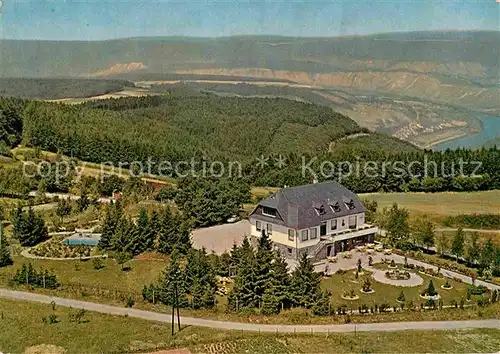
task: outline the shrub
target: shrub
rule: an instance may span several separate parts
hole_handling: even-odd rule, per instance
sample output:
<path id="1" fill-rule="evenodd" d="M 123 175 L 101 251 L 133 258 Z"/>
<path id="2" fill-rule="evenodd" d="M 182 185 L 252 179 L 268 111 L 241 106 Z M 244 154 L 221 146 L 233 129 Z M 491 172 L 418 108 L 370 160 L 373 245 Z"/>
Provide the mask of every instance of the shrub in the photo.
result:
<path id="1" fill-rule="evenodd" d="M 70 322 L 82 323 L 85 320 L 83 320 L 86 313 L 86 310 L 84 309 L 80 309 L 75 312 L 70 308 L 69 316 Z"/>
<path id="2" fill-rule="evenodd" d="M 99 270 L 103 268 L 104 268 L 104 264 L 101 258 L 93 258 L 92 262 L 94 269 Z"/>
<path id="3" fill-rule="evenodd" d="M 392 259 L 390 265 L 392 267 L 396 267 L 396 263 L 395 263 L 394 259 Z"/>
<path id="4" fill-rule="evenodd" d="M 130 308 L 134 306 L 135 305 L 135 301 L 132 295 L 128 295 L 126 299 L 126 307 Z"/>
<path id="5" fill-rule="evenodd" d="M 448 278 L 443 286 L 444 288 L 449 289 L 451 288 L 451 285 L 449 283 Z"/>
<path id="6" fill-rule="evenodd" d="M 47 317 L 42 317 L 42 322 L 46 324 L 54 324 L 58 323 L 58 319 L 56 315 L 54 314 L 52 314 Z"/>
<path id="7" fill-rule="evenodd" d="M 404 291 L 401 291 L 397 298 L 398 301 L 402 303 L 406 302 L 405 301 L 405 296 L 403 292 Z"/>
<path id="8" fill-rule="evenodd" d="M 363 286 L 362 288 L 363 292 L 371 292 L 372 290 L 371 285 L 371 281 L 367 278 L 364 282 Z"/>
<path id="9" fill-rule="evenodd" d="M 480 285 L 478 286 L 470 286 L 468 289 L 468 293 L 470 293 L 472 295 L 481 295 L 487 291 L 488 290 L 486 286 Z"/>
<path id="10" fill-rule="evenodd" d="M 494 303 L 498 301 L 498 293 L 497 289 L 494 289 L 491 294 L 491 302 Z"/>
<path id="11" fill-rule="evenodd" d="M 425 302 L 425 306 L 430 308 L 434 309 L 436 308 L 436 304 L 434 300 L 430 299 L 429 299 Z"/>
<path id="12" fill-rule="evenodd" d="M 243 317 L 249 317 L 257 314 L 256 309 L 251 307 L 243 307 L 238 311 L 238 315 L 242 316 Z"/>
<path id="13" fill-rule="evenodd" d="M 370 256 L 369 255 L 368 262 L 369 266 L 372 266 L 373 264 L 373 258 Z"/>

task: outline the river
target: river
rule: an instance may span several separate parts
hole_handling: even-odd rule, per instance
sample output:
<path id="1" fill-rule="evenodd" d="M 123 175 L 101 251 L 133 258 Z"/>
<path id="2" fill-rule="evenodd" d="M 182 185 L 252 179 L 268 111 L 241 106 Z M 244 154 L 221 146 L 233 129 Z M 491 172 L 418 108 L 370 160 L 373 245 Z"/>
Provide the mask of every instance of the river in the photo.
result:
<path id="1" fill-rule="evenodd" d="M 434 146 L 434 150 L 442 151 L 447 149 L 468 148 L 480 148 L 489 141 L 493 140 L 500 137 L 500 117 L 494 116 L 489 116 L 484 115 L 475 117 L 477 119 L 481 122 L 482 128 L 480 132 L 458 138 L 446 141 L 438 144 Z"/>

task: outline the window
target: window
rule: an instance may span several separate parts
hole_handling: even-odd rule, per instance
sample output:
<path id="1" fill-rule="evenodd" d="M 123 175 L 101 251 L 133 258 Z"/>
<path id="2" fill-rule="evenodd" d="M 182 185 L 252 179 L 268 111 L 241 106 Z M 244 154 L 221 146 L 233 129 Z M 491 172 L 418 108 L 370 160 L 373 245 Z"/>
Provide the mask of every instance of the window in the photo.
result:
<path id="1" fill-rule="evenodd" d="M 272 224 L 268 223 L 267 222 L 266 229 L 268 235 L 272 235 Z"/>
<path id="2" fill-rule="evenodd" d="M 317 237 L 317 230 L 318 232 L 317 228 L 311 228 L 310 231 L 310 239 L 313 240 L 311 239 L 316 239 Z"/>
<path id="3" fill-rule="evenodd" d="M 337 228 L 337 219 L 333 219 L 332 221 L 331 219 L 331 230 L 336 230 Z"/>
<path id="4" fill-rule="evenodd" d="M 276 217 L 276 210 L 272 208 L 267 207 L 263 207 L 262 212 L 263 215 L 272 217 Z"/>
<path id="5" fill-rule="evenodd" d="M 333 212 L 339 212 L 341 211 L 340 206 L 338 202 L 337 202 L 334 204 L 330 205 L 331 208 Z"/>
<path id="6" fill-rule="evenodd" d="M 292 255 L 293 251 L 293 249 L 289 247 L 287 249 L 289 255 Z"/>
<path id="7" fill-rule="evenodd" d="M 256 229 L 257 231 L 261 231 L 262 230 L 262 226 L 261 221 L 256 221 Z"/>
<path id="8" fill-rule="evenodd" d="M 350 210 L 354 209 L 355 207 L 354 202 L 352 199 L 347 202 L 345 202 L 346 207 Z"/>
<path id="9" fill-rule="evenodd" d="M 342 225 L 344 228 L 345 224 L 345 219 L 342 219 Z"/>
<path id="10" fill-rule="evenodd" d="M 353 229 L 356 228 L 356 216 L 349 216 L 349 228 Z"/>
<path id="11" fill-rule="evenodd" d="M 289 241 L 294 241 L 295 239 L 295 230 L 291 229 L 288 229 L 288 237 Z"/>
<path id="12" fill-rule="evenodd" d="M 318 215 L 323 215 L 327 212 L 326 211 L 323 205 L 315 207 L 315 210 Z"/>
<path id="13" fill-rule="evenodd" d="M 301 233 L 301 241 L 307 241 L 308 239 L 308 230 L 302 230 Z"/>

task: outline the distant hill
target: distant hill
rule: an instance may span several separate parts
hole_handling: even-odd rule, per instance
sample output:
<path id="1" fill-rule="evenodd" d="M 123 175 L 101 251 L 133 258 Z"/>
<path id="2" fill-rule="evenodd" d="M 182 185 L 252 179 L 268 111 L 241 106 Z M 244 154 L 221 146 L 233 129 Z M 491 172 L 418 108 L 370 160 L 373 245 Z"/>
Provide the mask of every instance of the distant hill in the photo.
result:
<path id="1" fill-rule="evenodd" d="M 91 42 L 67 41 L 1 40 L 2 53 L 0 67 L 0 76 L 19 77 L 102 76 L 126 78 L 131 77 L 171 74 L 186 74 L 250 77 L 269 80 L 286 81 L 326 88 L 342 88 L 370 93 L 401 95 L 480 110 L 500 111 L 499 103 L 500 43 L 500 32 L 488 31 L 443 31 L 378 34 L 366 36 L 351 36 L 327 38 L 309 38 L 262 36 L 244 36 L 213 38 L 164 37 L 136 38 Z"/>
<path id="2" fill-rule="evenodd" d="M 136 63 L 137 68 L 147 67 L 147 71 L 155 73 L 165 73 L 183 69 L 224 68 L 262 68 L 313 73 L 322 73 L 343 70 L 403 70 L 414 72 L 434 73 L 477 80 L 486 83 L 494 83 L 499 74 L 500 32 L 418 32 L 323 38 L 307 38 L 264 36 L 243 36 L 216 38 L 152 37 L 89 42 L 77 41 L 67 41 L 1 40 L 2 52 L 1 75 L 29 77 L 47 76 L 86 75 L 110 68 L 119 64 Z"/>
<path id="3" fill-rule="evenodd" d="M 0 96 L 33 99 L 57 99 L 77 97 L 90 97 L 119 91 L 128 86 L 135 86 L 132 82 L 120 80 L 86 79 L 62 78 L 57 79 L 49 78 L 40 79 L 32 78 L 2 78 L 0 81 Z"/>

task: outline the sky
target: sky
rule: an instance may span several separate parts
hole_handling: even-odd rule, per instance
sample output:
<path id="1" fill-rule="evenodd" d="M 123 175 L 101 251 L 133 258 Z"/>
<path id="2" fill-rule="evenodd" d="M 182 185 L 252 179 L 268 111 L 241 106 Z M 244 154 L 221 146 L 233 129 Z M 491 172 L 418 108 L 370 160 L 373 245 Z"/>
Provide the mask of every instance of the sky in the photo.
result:
<path id="1" fill-rule="evenodd" d="M 335 36 L 344 35 L 359 35 L 384 32 L 457 29 L 500 30 L 500 0 L 371 0 L 339 0 L 319 1 L 315 0 L 287 1 L 212 1 L 188 0 L 184 1 L 150 0 L 0 0 L 3 4 L 0 10 L 0 38 L 20 39 L 71 40 L 100 40 L 116 38 L 151 36 L 180 36 L 213 37 L 236 35 Z"/>

